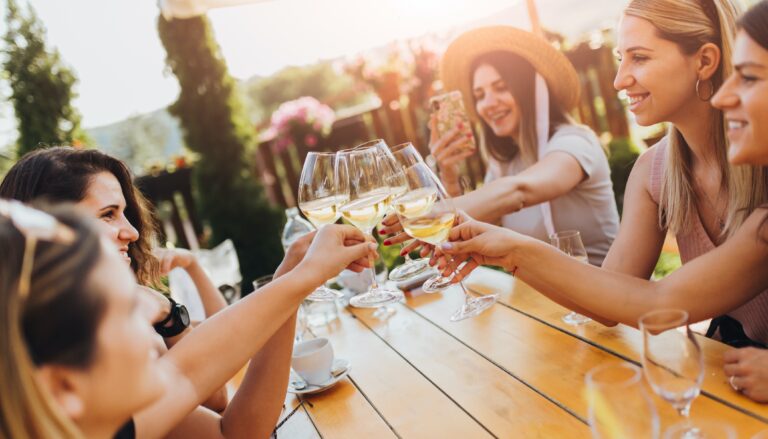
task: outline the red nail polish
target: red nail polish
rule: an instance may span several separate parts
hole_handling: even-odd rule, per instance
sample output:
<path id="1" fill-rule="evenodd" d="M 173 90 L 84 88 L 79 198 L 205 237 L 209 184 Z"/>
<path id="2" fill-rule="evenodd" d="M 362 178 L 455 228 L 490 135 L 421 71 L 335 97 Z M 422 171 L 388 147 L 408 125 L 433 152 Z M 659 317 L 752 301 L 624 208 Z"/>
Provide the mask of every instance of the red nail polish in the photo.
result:
<path id="1" fill-rule="evenodd" d="M 391 241 L 388 239 L 383 241 L 383 245 L 387 246 L 391 245 Z"/>
<path id="2" fill-rule="evenodd" d="M 400 253 L 400 256 L 405 256 L 408 252 L 406 250 L 402 250 Z"/>
<path id="3" fill-rule="evenodd" d="M 387 230 L 385 229 L 379 229 L 378 232 L 379 234 L 383 235 L 387 233 Z"/>

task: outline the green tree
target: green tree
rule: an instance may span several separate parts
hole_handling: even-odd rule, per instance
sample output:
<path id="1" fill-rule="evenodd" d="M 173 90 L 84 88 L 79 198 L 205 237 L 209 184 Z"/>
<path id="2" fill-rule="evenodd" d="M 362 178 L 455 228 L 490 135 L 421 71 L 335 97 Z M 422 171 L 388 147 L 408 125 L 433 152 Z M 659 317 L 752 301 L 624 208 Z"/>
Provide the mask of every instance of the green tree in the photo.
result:
<path id="1" fill-rule="evenodd" d="M 282 257 L 280 235 L 283 215 L 268 204 L 249 158 L 253 156 L 254 135 L 235 90 L 236 85 L 229 73 L 206 17 L 167 20 L 161 16 L 158 20 L 159 35 L 167 53 L 166 63 L 178 79 L 181 90 L 177 100 L 168 110 L 180 119 L 187 146 L 201 156 L 195 167 L 195 183 L 201 215 L 212 227 L 214 244 L 228 238 L 232 239 L 238 252 L 243 278 L 243 291 L 249 291 L 253 279 L 273 272 Z"/>
<path id="2" fill-rule="evenodd" d="M 57 50 L 47 48 L 45 41 L 45 29 L 31 5 L 24 8 L 20 7 L 15 0 L 7 0 L 5 45 L 3 66 L 11 89 L 10 99 L 13 103 L 19 134 L 16 153 L 20 156 L 42 144 L 76 144 L 85 140 L 85 135 L 80 127 L 81 116 L 72 104 L 75 94 L 73 90 L 77 80 L 73 72 L 64 65 Z"/>

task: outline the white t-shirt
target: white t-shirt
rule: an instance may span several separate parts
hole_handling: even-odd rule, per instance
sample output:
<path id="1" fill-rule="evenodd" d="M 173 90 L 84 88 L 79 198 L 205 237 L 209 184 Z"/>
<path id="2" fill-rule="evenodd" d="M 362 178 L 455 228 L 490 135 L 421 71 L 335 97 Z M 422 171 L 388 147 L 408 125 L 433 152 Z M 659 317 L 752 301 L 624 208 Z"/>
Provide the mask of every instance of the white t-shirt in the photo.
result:
<path id="1" fill-rule="evenodd" d="M 556 231 L 579 230 L 591 264 L 600 266 L 618 231 L 619 219 L 612 186 L 608 161 L 599 141 L 594 133 L 586 127 L 573 125 L 562 125 L 556 131 L 546 147 L 546 154 L 558 151 L 567 153 L 576 159 L 587 177 L 568 193 L 550 201 L 554 226 Z M 548 242 L 549 238 L 544 222 L 541 206 L 536 205 L 526 207 L 519 211 L 502 217 L 502 225 L 523 234 Z M 491 157 L 485 180 L 487 182 L 505 176 L 515 175 L 523 171 L 527 167 L 519 155 L 510 162 L 499 162 Z"/>

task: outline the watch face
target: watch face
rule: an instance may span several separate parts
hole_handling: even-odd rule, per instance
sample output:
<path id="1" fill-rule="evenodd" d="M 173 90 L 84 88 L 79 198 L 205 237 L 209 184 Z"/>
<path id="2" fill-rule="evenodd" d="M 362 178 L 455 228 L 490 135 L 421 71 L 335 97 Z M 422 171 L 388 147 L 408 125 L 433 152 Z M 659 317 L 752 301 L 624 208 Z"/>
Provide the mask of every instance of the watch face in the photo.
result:
<path id="1" fill-rule="evenodd" d="M 178 309 L 179 313 L 178 313 L 181 323 L 185 326 L 183 327 L 188 327 L 190 324 L 190 319 L 189 314 L 187 308 L 183 305 L 179 304 Z"/>

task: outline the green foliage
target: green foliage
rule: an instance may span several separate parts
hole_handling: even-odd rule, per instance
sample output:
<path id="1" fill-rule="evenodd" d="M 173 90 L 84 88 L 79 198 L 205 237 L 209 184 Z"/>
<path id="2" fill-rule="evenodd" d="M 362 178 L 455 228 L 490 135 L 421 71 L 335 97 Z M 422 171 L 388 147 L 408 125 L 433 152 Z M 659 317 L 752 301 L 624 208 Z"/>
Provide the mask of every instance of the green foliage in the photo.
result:
<path id="1" fill-rule="evenodd" d="M 663 278 L 682 266 L 681 260 L 678 253 L 662 252 L 655 268 L 652 278 L 656 280 Z"/>
<path id="2" fill-rule="evenodd" d="M 251 281 L 261 276 L 274 272 L 283 254 L 280 238 L 283 214 L 270 206 L 249 161 L 254 138 L 235 90 L 235 83 L 229 74 L 206 17 L 169 20 L 160 17 L 158 21 L 159 36 L 167 52 L 167 64 L 179 80 L 181 91 L 177 100 L 168 110 L 181 120 L 187 146 L 201 156 L 196 165 L 194 179 L 201 217 L 209 222 L 213 230 L 213 245 L 227 238 L 232 239 L 238 252 L 243 279 L 243 292 L 251 291 Z"/>
<path id="3" fill-rule="evenodd" d="M 45 41 L 45 29 L 30 4 L 24 10 L 13 0 L 8 0 L 6 18 L 7 31 L 4 37 L 5 46 L 3 67 L 11 89 L 11 100 L 13 104 L 19 132 L 17 154 L 20 156 L 42 144 L 77 144 L 85 140 L 85 135 L 80 128 L 80 114 L 71 104 L 75 96 L 73 88 L 77 81 L 73 72 L 63 64 L 57 50 L 47 48 Z"/>
<path id="4" fill-rule="evenodd" d="M 271 76 L 250 81 L 244 86 L 246 95 L 249 101 L 251 119 L 258 122 L 267 120 L 280 104 L 304 96 L 311 96 L 331 107 L 335 110 L 359 104 L 364 101 L 365 95 L 357 91 L 354 87 L 354 80 L 348 75 L 336 72 L 330 62 L 322 61 L 313 65 L 301 67 L 292 66 L 283 69 Z"/>
<path id="5" fill-rule="evenodd" d="M 619 213 L 621 215 L 623 208 L 623 200 L 626 186 L 630 173 L 635 162 L 639 155 L 639 151 L 629 138 L 616 138 L 611 141 L 609 145 L 609 162 L 614 192 Z"/>

